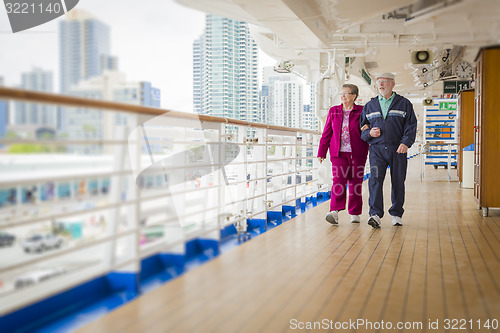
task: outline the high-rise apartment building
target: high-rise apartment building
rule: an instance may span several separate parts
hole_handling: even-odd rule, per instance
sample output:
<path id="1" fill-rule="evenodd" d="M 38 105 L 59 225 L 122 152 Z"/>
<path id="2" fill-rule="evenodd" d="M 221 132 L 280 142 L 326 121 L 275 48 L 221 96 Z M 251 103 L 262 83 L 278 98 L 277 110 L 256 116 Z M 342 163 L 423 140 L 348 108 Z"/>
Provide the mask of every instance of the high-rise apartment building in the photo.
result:
<path id="1" fill-rule="evenodd" d="M 102 75 L 85 80 L 76 85 L 72 86 L 68 93 L 73 96 L 118 102 L 159 108 L 161 104 L 160 94 L 160 90 L 152 86 L 150 82 L 135 82 L 127 81 L 124 73 L 113 71 L 105 71 Z M 83 140 L 87 139 L 91 140 L 116 139 L 116 127 L 121 126 L 128 125 L 128 119 L 131 115 L 107 111 L 105 112 L 93 109 L 79 108 L 65 108 L 63 111 L 60 134 L 69 139 L 78 140 Z M 84 146 L 80 147 L 69 147 L 69 151 L 83 153 L 93 153 L 100 152 L 101 147 L 95 146 Z"/>
<path id="2" fill-rule="evenodd" d="M 198 39 L 193 42 L 193 103 L 194 111 L 199 114 L 203 114 L 203 84 L 202 80 L 203 74 L 203 38 L 201 35 Z"/>
<path id="3" fill-rule="evenodd" d="M 305 129 L 316 130 L 320 131 L 323 130 L 319 128 L 319 120 L 316 115 L 316 100 L 315 89 L 315 85 L 314 83 L 309 85 L 310 89 L 310 104 L 304 105 L 303 120 L 303 126 Z"/>
<path id="4" fill-rule="evenodd" d="M 262 76 L 261 101 L 262 112 L 265 118 L 266 123 L 275 125 L 299 128 L 303 127 L 303 85 L 298 76 L 291 73 L 281 73 L 275 72 L 273 67 L 264 67 Z"/>
<path id="5" fill-rule="evenodd" d="M 85 80 L 103 73 L 105 69 L 117 70 L 117 59 L 110 56 L 110 27 L 83 10 L 74 9 L 67 14 L 65 20 L 60 21 L 59 28 L 60 70 L 60 89 L 61 93 L 67 93 L 71 86 L 76 84 L 81 80 Z"/>
<path id="6" fill-rule="evenodd" d="M 270 105 L 270 99 L 271 95 L 270 91 L 270 87 L 264 84 L 259 92 L 259 106 L 260 122 L 263 123 L 272 124 L 272 120 L 268 120 L 267 117 L 269 114 L 271 108 Z"/>
<path id="7" fill-rule="evenodd" d="M 259 110 L 258 84 L 257 72 L 258 62 L 258 51 L 256 43 L 252 38 L 247 24 L 243 22 L 207 14 L 205 29 L 201 38 L 193 42 L 194 96 L 194 107 L 196 111 L 202 114 L 252 121 L 260 121 Z"/>
<path id="8" fill-rule="evenodd" d="M 303 87 L 302 83 L 298 81 L 275 81 L 273 87 L 273 105 L 272 103 L 273 123 L 274 125 L 298 128 L 303 128 Z"/>
<path id="9" fill-rule="evenodd" d="M 16 135 L 22 137 L 39 138 L 46 134 L 54 137 L 57 126 L 57 109 L 54 105 L 20 102 L 13 103 L 13 118 L 9 123 L 9 130 L 14 131 Z M 53 92 L 53 72 L 34 67 L 31 71 L 22 73 L 21 78 L 21 83 L 20 88 L 28 90 L 46 92 Z"/>

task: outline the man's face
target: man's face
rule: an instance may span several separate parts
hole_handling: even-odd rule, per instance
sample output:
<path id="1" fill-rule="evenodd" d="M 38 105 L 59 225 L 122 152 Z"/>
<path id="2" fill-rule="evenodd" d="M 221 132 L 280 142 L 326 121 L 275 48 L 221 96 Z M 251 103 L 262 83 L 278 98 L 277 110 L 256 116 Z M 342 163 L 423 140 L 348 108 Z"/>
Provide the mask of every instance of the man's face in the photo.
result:
<path id="1" fill-rule="evenodd" d="M 383 96 L 387 96 L 392 94 L 392 91 L 395 85 L 395 81 L 391 79 L 387 78 L 378 78 L 376 82 L 379 93 Z"/>

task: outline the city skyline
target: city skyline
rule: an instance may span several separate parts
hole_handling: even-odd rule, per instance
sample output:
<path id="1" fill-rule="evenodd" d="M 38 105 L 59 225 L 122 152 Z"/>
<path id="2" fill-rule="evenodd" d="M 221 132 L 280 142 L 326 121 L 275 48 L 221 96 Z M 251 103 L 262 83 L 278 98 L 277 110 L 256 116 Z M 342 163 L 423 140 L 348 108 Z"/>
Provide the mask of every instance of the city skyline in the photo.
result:
<path id="1" fill-rule="evenodd" d="M 92 0 L 86 0 L 75 8 L 86 10 L 110 26 L 111 54 L 118 57 L 120 70 L 126 73 L 128 78 L 133 81 L 145 80 L 153 83 L 162 91 L 162 103 L 161 107 L 186 112 L 193 112 L 192 79 L 192 44 L 203 29 L 205 13 L 186 8 L 172 1 L 155 2 L 148 0 L 139 3 L 129 0 L 120 1 L 120 8 L 116 4 Z M 11 34 L 6 12 L 0 10 L 0 42 L 4 46 L 0 56 L 0 75 L 4 77 L 5 85 L 11 87 L 20 85 L 20 75 L 34 67 L 38 67 L 54 72 L 54 86 L 59 88 L 58 47 L 58 24 L 65 16 L 22 33 Z M 259 51 L 260 66 L 274 65 L 276 61 Z M 172 51 L 173 45 L 176 51 Z"/>

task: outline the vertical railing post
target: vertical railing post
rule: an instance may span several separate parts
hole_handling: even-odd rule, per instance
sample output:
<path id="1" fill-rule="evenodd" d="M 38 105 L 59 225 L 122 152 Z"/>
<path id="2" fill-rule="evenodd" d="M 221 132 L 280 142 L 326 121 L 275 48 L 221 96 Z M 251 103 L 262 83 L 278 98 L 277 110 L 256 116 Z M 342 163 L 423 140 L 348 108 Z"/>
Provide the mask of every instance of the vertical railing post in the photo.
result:
<path id="1" fill-rule="evenodd" d="M 269 157 L 268 151 L 269 129 L 265 129 L 264 132 L 264 140 L 265 144 L 264 149 L 264 156 L 265 160 L 264 167 L 264 175 L 265 179 L 264 182 L 265 186 L 264 193 L 264 197 L 265 217 L 266 215 L 265 222 L 265 229 L 266 231 L 268 227 L 267 222 L 267 217 L 269 209 L 269 205 L 268 184 L 268 169 L 269 165 L 268 160 L 268 155 Z"/>

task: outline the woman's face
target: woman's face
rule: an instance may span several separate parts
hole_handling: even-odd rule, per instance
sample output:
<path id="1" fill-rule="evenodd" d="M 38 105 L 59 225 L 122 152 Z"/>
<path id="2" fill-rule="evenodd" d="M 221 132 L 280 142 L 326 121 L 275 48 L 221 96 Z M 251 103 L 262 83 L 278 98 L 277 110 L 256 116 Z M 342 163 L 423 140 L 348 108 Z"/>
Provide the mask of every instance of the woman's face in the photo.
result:
<path id="1" fill-rule="evenodd" d="M 346 104 L 350 104 L 354 103 L 355 97 L 356 97 L 355 94 L 352 93 L 350 88 L 342 88 L 341 96 L 341 100 L 344 105 Z"/>

